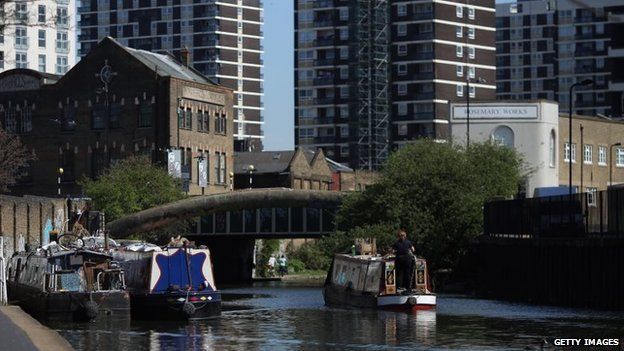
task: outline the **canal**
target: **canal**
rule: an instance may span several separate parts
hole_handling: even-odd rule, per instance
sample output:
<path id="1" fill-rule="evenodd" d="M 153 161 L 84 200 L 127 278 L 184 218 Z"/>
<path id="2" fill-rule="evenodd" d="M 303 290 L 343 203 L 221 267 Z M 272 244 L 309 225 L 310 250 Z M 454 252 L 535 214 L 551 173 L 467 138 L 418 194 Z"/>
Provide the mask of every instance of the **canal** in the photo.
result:
<path id="1" fill-rule="evenodd" d="M 624 314 L 596 311 L 537 306 L 476 299 L 460 296 L 439 296 L 437 311 L 423 311 L 413 315 L 391 312 L 329 308 L 324 305 L 320 287 L 286 285 L 280 282 L 269 282 L 252 286 L 224 289 L 224 311 L 222 317 L 212 320 L 183 323 L 177 322 L 113 320 L 100 323 L 47 325 L 56 330 L 78 350 L 247 350 L 396 350 L 441 349 L 486 350 L 539 350 L 543 339 L 550 341 L 544 350 L 557 350 L 552 344 L 553 338 L 620 338 L 624 336 Z"/>

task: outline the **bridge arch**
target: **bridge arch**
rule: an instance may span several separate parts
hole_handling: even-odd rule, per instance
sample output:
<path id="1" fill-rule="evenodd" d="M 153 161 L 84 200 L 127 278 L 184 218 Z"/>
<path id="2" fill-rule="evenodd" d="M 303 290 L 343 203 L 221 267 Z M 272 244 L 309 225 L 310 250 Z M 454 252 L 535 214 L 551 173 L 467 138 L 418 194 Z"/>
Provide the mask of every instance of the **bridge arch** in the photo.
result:
<path id="1" fill-rule="evenodd" d="M 131 234 L 149 231 L 161 228 L 181 220 L 213 213 L 248 209 L 272 207 L 299 207 L 336 208 L 341 204 L 345 193 L 323 190 L 299 190 L 283 188 L 265 188 L 261 189 L 250 189 L 210 195 L 192 197 L 138 212 L 118 219 L 107 224 L 107 229 L 112 237 L 123 238 Z"/>

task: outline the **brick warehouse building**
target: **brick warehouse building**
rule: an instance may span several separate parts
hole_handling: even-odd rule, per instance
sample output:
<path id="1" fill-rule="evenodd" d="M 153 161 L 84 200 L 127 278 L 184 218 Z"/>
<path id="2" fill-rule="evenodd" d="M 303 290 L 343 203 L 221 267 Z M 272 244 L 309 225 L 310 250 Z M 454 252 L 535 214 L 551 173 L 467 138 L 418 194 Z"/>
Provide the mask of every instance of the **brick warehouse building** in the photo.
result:
<path id="1" fill-rule="evenodd" d="M 183 178 L 188 186 L 187 191 L 192 195 L 225 191 L 229 189 L 227 173 L 233 168 L 233 136 L 232 111 L 233 95 L 231 90 L 217 85 L 193 69 L 169 56 L 125 47 L 111 38 L 105 38 L 69 72 L 61 77 L 24 69 L 11 70 L 0 74 L 0 122 L 6 130 L 19 134 L 23 142 L 37 156 L 28 172 L 12 190 L 13 194 L 32 194 L 45 195 L 56 194 L 59 168 L 63 168 L 60 187 L 62 195 L 76 195 L 82 193 L 77 183 L 83 176 L 96 177 L 104 168 L 129 155 L 142 154 L 163 165 L 170 160 L 179 161 L 178 167 L 169 166 L 170 173 Z"/>

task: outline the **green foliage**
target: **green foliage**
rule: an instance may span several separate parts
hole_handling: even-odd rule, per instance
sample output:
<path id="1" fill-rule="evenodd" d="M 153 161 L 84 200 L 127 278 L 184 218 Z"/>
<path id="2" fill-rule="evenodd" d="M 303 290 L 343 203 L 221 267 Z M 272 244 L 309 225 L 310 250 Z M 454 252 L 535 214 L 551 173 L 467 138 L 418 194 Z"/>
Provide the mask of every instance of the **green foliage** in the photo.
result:
<path id="1" fill-rule="evenodd" d="M 186 196 L 181 190 L 180 182 L 169 175 L 165 169 L 152 164 L 148 158 L 132 156 L 123 160 L 109 168 L 96 180 L 85 178 L 80 182 L 86 195 L 92 199 L 94 209 L 105 211 L 107 221 L 111 221 L 132 213 L 181 199 Z"/>
<path id="2" fill-rule="evenodd" d="M 331 262 L 331 256 L 327 255 L 327 253 L 322 250 L 318 242 L 310 242 L 302 245 L 294 251 L 289 255 L 291 265 L 293 260 L 297 260 L 302 262 L 305 266 L 306 269 L 315 270 L 327 270 Z"/>
<path id="3" fill-rule="evenodd" d="M 257 274 L 263 277 L 268 277 L 267 267 L 268 261 L 271 255 L 277 253 L 279 249 L 279 239 L 262 239 L 262 245 L 261 249 L 256 258 L 256 263 L 257 261 L 256 268 Z"/>
<path id="4" fill-rule="evenodd" d="M 295 258 L 291 258 L 288 263 L 288 269 L 289 273 L 299 273 L 305 271 L 306 267 L 304 263 L 300 260 Z"/>
<path id="5" fill-rule="evenodd" d="M 486 200 L 496 197 L 508 197 L 516 194 L 523 169 L 522 159 L 515 150 L 488 143 L 481 144 L 475 143 L 467 150 L 451 143 L 440 143 L 429 140 L 424 140 L 417 143 L 410 144 L 391 155 L 378 183 L 362 192 L 350 195 L 343 203 L 336 218 L 338 229 L 349 232 L 348 237 L 364 236 L 368 233 L 378 233 L 378 250 L 385 248 L 394 238 L 398 227 L 405 228 L 410 239 L 415 242 L 416 251 L 428 258 L 433 268 L 453 268 L 466 251 L 470 240 L 482 232 L 482 206 Z"/>

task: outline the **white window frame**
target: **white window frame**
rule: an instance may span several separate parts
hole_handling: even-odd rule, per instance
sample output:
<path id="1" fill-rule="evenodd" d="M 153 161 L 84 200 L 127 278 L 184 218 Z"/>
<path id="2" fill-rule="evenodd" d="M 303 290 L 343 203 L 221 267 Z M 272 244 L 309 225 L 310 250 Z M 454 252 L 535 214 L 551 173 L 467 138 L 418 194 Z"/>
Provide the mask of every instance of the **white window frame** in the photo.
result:
<path id="1" fill-rule="evenodd" d="M 456 57 L 463 57 L 463 51 L 464 51 L 462 46 L 461 45 L 457 45 L 456 48 Z"/>
<path id="2" fill-rule="evenodd" d="M 459 5 L 457 6 L 456 7 L 456 17 L 459 18 L 463 18 L 463 6 Z"/>
<path id="3" fill-rule="evenodd" d="M 476 19 L 475 18 L 475 8 L 473 7 L 469 7 L 467 8 L 468 10 L 468 18 L 472 20 Z"/>
<path id="4" fill-rule="evenodd" d="M 407 64 L 403 63 L 401 63 L 397 65 L 397 75 L 399 76 L 403 76 L 407 75 Z"/>
<path id="5" fill-rule="evenodd" d="M 456 68 L 456 73 L 457 77 L 463 77 L 464 75 L 464 70 L 462 65 L 457 65 Z"/>
<path id="6" fill-rule="evenodd" d="M 476 56 L 476 51 L 474 47 L 470 46 L 468 48 L 468 56 L 470 59 L 474 59 Z"/>
<path id="7" fill-rule="evenodd" d="M 599 166 L 606 166 L 607 164 L 607 147 L 605 146 L 599 146 L 598 163 Z"/>
<path id="8" fill-rule="evenodd" d="M 407 14 L 407 5 L 405 4 L 398 4 L 397 7 L 397 15 L 400 16 L 406 16 Z"/>
<path id="9" fill-rule="evenodd" d="M 463 27 L 459 26 L 456 26 L 456 37 L 458 38 L 462 38 L 463 36 Z"/>
<path id="10" fill-rule="evenodd" d="M 28 68 L 28 57 L 27 52 L 16 52 L 15 55 L 15 67 L 18 68 Z M 23 58 L 22 57 L 26 60 L 19 60 L 19 58 Z"/>
<path id="11" fill-rule="evenodd" d="M 569 143 L 565 141 L 564 148 L 564 161 L 569 163 L 570 161 L 570 150 Z M 572 143 L 571 151 L 572 163 L 576 163 L 576 144 Z M 624 167 L 624 163 L 622 166 Z M 624 156 L 623 159 L 624 161 Z"/>
<path id="12" fill-rule="evenodd" d="M 620 168 L 624 167 L 624 148 L 616 148 L 615 153 L 616 163 L 616 167 Z"/>
<path id="13" fill-rule="evenodd" d="M 474 27 L 468 27 L 468 38 L 471 39 L 475 39 L 475 33 L 476 31 Z"/>
<path id="14" fill-rule="evenodd" d="M 407 34 L 407 25 L 404 23 L 401 23 L 397 24 L 397 35 L 400 36 L 406 36 Z"/>
<path id="15" fill-rule="evenodd" d="M 407 104 L 408 103 L 399 103 L 397 106 L 397 111 L 398 115 L 403 116 L 407 115 L 407 109 L 408 111 Z"/>
<path id="16" fill-rule="evenodd" d="M 403 96 L 407 95 L 407 84 L 403 83 L 399 83 L 398 85 L 397 83 L 397 93 L 399 96 Z"/>
<path id="17" fill-rule="evenodd" d="M 405 44 L 398 44 L 397 47 L 397 55 L 400 56 L 406 56 L 407 54 L 407 45 Z"/>
<path id="18" fill-rule="evenodd" d="M 469 89 L 469 94 L 470 98 L 475 98 L 476 96 L 476 87 L 472 86 L 470 86 Z"/>
<path id="19" fill-rule="evenodd" d="M 46 65 L 47 67 L 46 59 L 46 55 L 42 54 L 39 54 L 38 57 L 38 70 L 41 72 L 46 72 Z"/>
<path id="20" fill-rule="evenodd" d="M 584 148 L 583 159 L 583 163 L 586 164 L 592 164 L 593 162 L 593 146 L 591 145 L 584 145 L 583 150 Z"/>
<path id="21" fill-rule="evenodd" d="M 456 94 L 458 97 L 462 97 L 464 96 L 464 92 L 463 85 L 457 85 L 456 88 Z"/>
<path id="22" fill-rule="evenodd" d="M 408 126 L 406 123 L 402 123 L 397 125 L 397 134 L 400 136 L 407 136 L 408 134 Z"/>
<path id="23" fill-rule="evenodd" d="M 593 187 L 586 187 L 585 190 L 587 194 L 587 205 L 592 207 L 596 207 L 597 205 L 597 188 Z"/>
<path id="24" fill-rule="evenodd" d="M 46 42 L 46 35 L 47 37 L 46 30 L 44 29 L 39 29 L 38 32 L 38 47 L 41 48 L 46 48 L 47 43 Z M 41 36 L 43 33 L 43 37 Z"/>
<path id="25" fill-rule="evenodd" d="M 469 66 L 468 69 L 468 77 L 471 78 L 475 78 L 476 74 L 476 70 L 474 66 Z"/>

